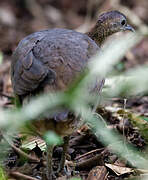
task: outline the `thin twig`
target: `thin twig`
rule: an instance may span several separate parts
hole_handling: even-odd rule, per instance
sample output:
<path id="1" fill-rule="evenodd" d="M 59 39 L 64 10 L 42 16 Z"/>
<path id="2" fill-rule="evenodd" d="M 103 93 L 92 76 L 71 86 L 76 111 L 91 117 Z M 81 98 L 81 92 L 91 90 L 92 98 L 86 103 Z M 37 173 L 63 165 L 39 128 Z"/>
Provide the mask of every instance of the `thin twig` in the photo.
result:
<path id="1" fill-rule="evenodd" d="M 41 161 L 37 158 L 35 158 L 27 154 L 19 148 L 18 148 L 13 144 L 12 144 L 8 138 L 3 134 L 2 137 L 3 135 L 3 137 L 7 142 L 13 149 L 14 151 L 27 159 L 32 162 L 38 163 Z"/>
<path id="2" fill-rule="evenodd" d="M 104 165 L 103 159 L 104 155 L 108 150 L 106 149 L 100 153 L 94 157 L 93 157 L 82 162 L 77 162 L 76 164 L 76 168 L 75 166 L 76 170 L 86 170 L 91 168 L 95 166 L 102 165 Z"/>
<path id="3" fill-rule="evenodd" d="M 80 159 L 86 156 L 95 152 L 97 152 L 103 150 L 105 148 L 98 148 L 100 149 L 96 149 L 88 152 L 77 157 L 74 159 L 76 160 Z"/>
<path id="4" fill-rule="evenodd" d="M 122 118 L 123 127 L 123 131 L 124 143 L 127 153 L 128 153 L 128 149 L 126 145 L 126 141 L 125 132 L 125 119 L 127 115 L 124 113 Z M 126 111 L 127 99 L 124 99 L 124 105 L 123 106 L 124 112 Z"/>
<path id="5" fill-rule="evenodd" d="M 125 114 L 124 112 L 122 119 L 123 129 L 123 136 L 125 139 L 125 117 L 126 119 Z M 126 109 L 127 99 L 124 99 L 124 103 L 123 108 L 125 113 Z"/>
<path id="6" fill-rule="evenodd" d="M 30 161 L 33 162 L 39 163 L 41 161 L 37 158 L 35 158 L 27 154 L 19 148 L 18 149 L 15 145 L 11 144 L 11 146 L 16 152 Z"/>

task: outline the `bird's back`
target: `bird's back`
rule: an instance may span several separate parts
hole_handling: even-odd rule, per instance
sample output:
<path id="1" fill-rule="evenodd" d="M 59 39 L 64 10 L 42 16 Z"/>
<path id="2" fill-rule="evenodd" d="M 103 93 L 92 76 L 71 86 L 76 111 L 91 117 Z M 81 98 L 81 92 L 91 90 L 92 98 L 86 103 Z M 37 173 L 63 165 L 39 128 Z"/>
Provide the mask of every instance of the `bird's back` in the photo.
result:
<path id="1" fill-rule="evenodd" d="M 65 90 L 68 86 L 76 78 L 79 73 L 83 71 L 87 64 L 87 63 L 91 56 L 95 54 L 99 48 L 93 40 L 86 35 L 72 30 L 60 29 L 54 29 L 50 30 L 46 30 L 34 33 L 28 36 L 21 41 L 18 46 L 13 55 L 12 60 L 11 75 L 12 79 L 12 83 L 14 90 L 15 94 L 20 95 L 25 95 L 38 89 L 40 90 L 47 91 Z"/>

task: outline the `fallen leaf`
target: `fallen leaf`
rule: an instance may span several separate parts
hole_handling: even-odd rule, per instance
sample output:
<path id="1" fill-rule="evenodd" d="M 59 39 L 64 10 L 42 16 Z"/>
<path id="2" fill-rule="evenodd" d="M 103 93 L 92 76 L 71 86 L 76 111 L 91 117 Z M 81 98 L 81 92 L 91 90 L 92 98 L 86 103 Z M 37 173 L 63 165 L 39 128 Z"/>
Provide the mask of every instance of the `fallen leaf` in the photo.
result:
<path id="1" fill-rule="evenodd" d="M 116 165 L 105 163 L 105 166 L 111 169 L 115 174 L 119 176 L 124 174 L 133 172 L 134 170 L 131 168 L 118 166 Z"/>

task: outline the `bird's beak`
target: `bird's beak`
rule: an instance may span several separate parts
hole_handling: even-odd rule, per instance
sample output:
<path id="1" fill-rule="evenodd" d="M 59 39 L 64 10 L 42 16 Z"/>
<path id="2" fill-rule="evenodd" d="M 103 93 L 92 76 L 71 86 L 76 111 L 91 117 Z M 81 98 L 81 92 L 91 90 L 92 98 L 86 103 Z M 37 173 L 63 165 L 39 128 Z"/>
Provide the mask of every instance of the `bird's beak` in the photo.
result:
<path id="1" fill-rule="evenodd" d="M 135 32 L 134 28 L 128 24 L 124 27 L 124 31 L 128 30 L 134 32 Z"/>

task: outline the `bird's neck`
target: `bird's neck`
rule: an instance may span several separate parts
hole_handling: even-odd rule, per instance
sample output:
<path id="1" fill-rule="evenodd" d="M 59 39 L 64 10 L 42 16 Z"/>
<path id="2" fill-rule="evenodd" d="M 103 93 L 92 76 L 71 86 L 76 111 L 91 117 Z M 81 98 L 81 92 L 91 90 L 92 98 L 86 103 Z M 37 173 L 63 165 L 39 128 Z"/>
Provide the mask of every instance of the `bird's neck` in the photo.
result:
<path id="1" fill-rule="evenodd" d="M 103 26 L 100 22 L 100 24 L 97 23 L 90 31 L 86 33 L 91 39 L 95 41 L 98 46 L 101 46 L 108 36 L 112 34 L 107 27 Z"/>

